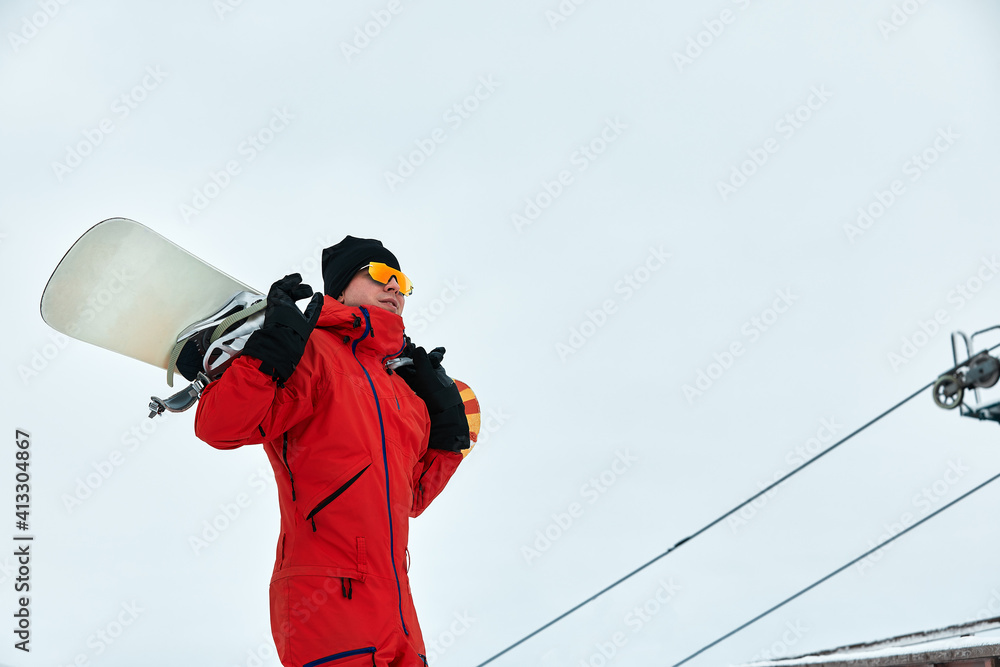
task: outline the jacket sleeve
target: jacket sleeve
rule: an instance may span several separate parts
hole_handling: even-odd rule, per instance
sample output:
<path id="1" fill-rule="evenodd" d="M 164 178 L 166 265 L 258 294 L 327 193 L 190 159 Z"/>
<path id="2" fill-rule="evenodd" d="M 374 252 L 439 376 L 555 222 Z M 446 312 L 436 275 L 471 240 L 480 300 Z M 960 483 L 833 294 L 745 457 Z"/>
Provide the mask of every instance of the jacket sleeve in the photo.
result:
<path id="1" fill-rule="evenodd" d="M 276 437 L 312 414 L 314 389 L 307 373 L 293 374 L 283 388 L 278 388 L 275 381 L 257 369 L 260 362 L 250 357 L 239 357 L 225 372 L 222 377 L 208 385 L 203 392 L 198 404 L 194 427 L 196 436 L 210 445 L 220 449 L 230 449 L 249 444 L 257 444 Z"/>
<path id="2" fill-rule="evenodd" d="M 428 448 L 423 456 L 419 461 L 414 472 L 413 505 L 410 512 L 411 517 L 418 517 L 442 491 L 463 460 L 463 455 L 460 453 Z"/>

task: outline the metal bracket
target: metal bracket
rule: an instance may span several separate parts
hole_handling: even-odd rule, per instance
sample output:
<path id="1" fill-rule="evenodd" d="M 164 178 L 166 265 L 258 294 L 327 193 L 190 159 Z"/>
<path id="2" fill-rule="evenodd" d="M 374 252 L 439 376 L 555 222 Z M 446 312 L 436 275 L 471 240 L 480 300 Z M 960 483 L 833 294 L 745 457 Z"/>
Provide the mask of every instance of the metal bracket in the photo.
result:
<path id="1" fill-rule="evenodd" d="M 204 389 L 211 381 L 204 373 L 198 373 L 195 381 L 180 391 L 165 399 L 161 399 L 155 396 L 151 397 L 149 405 L 149 418 L 153 418 L 162 414 L 166 411 L 175 412 L 183 412 L 192 407 L 200 397 Z"/>

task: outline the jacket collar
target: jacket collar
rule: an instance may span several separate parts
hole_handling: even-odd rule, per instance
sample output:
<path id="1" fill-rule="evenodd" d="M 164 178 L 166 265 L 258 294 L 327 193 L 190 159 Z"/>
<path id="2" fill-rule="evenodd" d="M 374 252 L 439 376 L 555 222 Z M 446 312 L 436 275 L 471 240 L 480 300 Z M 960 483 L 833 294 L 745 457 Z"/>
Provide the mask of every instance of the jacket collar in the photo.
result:
<path id="1" fill-rule="evenodd" d="M 375 306 L 349 307 L 326 294 L 317 326 L 332 331 L 339 337 L 347 336 L 351 341 L 359 341 L 356 349 L 367 351 L 386 358 L 396 356 L 401 353 L 405 344 L 403 320 L 401 316 Z"/>

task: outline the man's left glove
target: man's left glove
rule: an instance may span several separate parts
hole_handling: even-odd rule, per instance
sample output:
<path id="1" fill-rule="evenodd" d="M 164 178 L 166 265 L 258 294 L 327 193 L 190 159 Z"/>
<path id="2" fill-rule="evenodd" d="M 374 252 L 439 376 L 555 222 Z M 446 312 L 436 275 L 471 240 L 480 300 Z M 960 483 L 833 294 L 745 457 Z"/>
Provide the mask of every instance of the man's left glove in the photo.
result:
<path id="1" fill-rule="evenodd" d="M 243 353 L 260 360 L 259 370 L 272 378 L 281 386 L 289 379 L 302 356 L 307 341 L 319 318 L 324 299 L 323 293 L 313 293 L 312 287 L 302 284 L 301 274 L 295 273 L 273 283 L 267 296 L 263 326 L 251 335 L 244 346 Z M 311 295 L 311 299 L 303 314 L 294 303 Z"/>
<path id="2" fill-rule="evenodd" d="M 412 365 L 401 366 L 396 371 L 427 406 L 431 424 L 428 447 L 455 452 L 460 452 L 470 447 L 470 434 L 463 401 L 455 383 L 446 373 L 441 364 L 445 351 L 443 347 L 436 348 L 428 353 L 421 347 L 415 347 L 410 343 L 401 355 L 412 358 Z"/>

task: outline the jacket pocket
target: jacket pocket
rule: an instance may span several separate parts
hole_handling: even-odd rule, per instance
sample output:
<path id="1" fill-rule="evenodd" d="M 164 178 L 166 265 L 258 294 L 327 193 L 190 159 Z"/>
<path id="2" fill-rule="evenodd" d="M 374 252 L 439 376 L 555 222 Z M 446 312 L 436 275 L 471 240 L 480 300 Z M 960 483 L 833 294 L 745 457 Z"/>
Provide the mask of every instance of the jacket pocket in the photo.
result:
<path id="1" fill-rule="evenodd" d="M 362 466 L 346 473 L 316 496 L 307 506 L 309 510 L 305 517 L 312 525 L 313 532 L 317 531 L 315 517 L 359 480 L 365 472 L 372 465 L 369 458 Z"/>
<path id="2" fill-rule="evenodd" d="M 306 663 L 303 667 L 321 667 L 329 665 L 331 667 L 363 667 L 368 665 L 375 666 L 374 658 L 376 651 L 376 647 L 368 647 L 357 649 L 335 653 Z"/>

